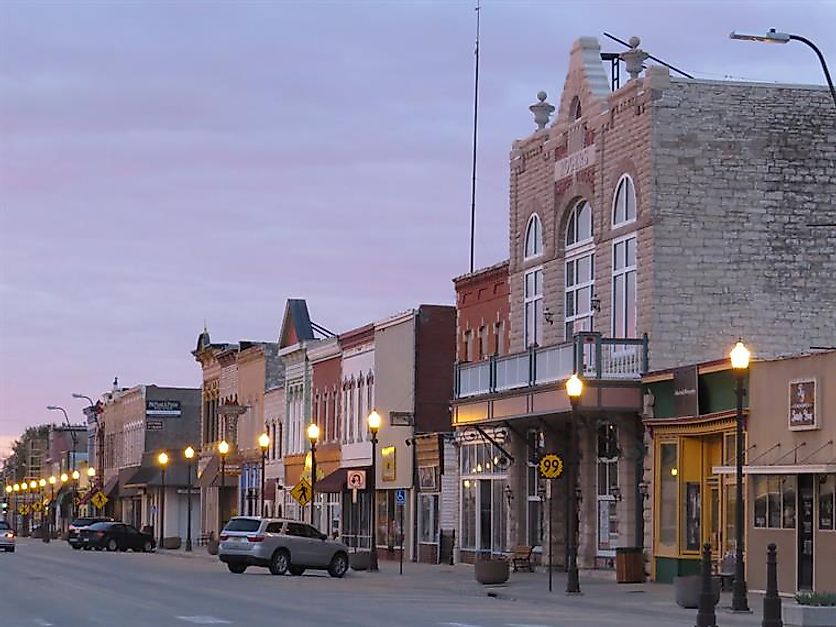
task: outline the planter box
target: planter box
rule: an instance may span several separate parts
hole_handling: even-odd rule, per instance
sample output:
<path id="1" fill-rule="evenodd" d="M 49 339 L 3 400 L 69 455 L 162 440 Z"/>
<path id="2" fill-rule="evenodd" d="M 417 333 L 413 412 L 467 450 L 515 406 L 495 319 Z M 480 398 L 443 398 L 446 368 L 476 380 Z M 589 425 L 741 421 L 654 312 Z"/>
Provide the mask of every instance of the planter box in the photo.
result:
<path id="1" fill-rule="evenodd" d="M 177 536 L 171 537 L 164 537 L 163 541 L 164 546 L 161 548 L 175 550 L 180 548 L 181 544 L 181 538 Z"/>
<path id="2" fill-rule="evenodd" d="M 475 578 L 480 583 L 486 585 L 500 584 L 506 582 L 509 577 L 509 562 L 506 560 L 480 560 L 475 561 L 474 568 Z"/>
<path id="3" fill-rule="evenodd" d="M 794 603 L 787 603 L 782 606 L 782 619 L 785 627 L 831 627 L 836 625 L 836 606 L 815 606 L 801 605 Z"/>
<path id="4" fill-rule="evenodd" d="M 349 563 L 352 569 L 356 571 L 363 571 L 368 570 L 370 562 L 370 553 L 366 551 L 349 554 Z"/>
<path id="5" fill-rule="evenodd" d="M 207 552 L 211 555 L 217 555 L 219 551 L 219 542 L 214 539 L 210 539 L 207 543 L 206 548 L 207 546 Z"/>
<path id="6" fill-rule="evenodd" d="M 676 602 L 680 607 L 692 609 L 698 608 L 700 595 L 702 587 L 701 575 L 676 576 L 674 580 L 675 596 Z M 720 577 L 712 577 L 711 583 L 714 596 L 714 606 L 718 604 L 720 598 L 721 582 Z"/>

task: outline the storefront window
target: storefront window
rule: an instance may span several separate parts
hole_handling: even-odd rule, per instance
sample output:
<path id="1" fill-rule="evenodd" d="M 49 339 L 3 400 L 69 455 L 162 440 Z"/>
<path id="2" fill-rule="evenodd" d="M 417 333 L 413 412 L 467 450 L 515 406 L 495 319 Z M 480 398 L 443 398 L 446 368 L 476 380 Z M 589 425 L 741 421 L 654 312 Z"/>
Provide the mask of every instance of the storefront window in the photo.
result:
<path id="1" fill-rule="evenodd" d="M 755 496 L 754 515 L 754 526 L 760 528 L 794 529 L 796 525 L 796 476 L 768 475 L 752 475 L 753 492 Z"/>
<path id="2" fill-rule="evenodd" d="M 378 546 L 386 546 L 392 548 L 398 546 L 400 542 L 399 535 L 400 532 L 398 514 L 395 505 L 395 490 L 387 490 L 376 493 L 377 513 L 376 519 L 377 527 L 376 541 Z"/>
<path id="3" fill-rule="evenodd" d="M 433 543 L 437 542 L 438 536 L 438 509 L 439 495 L 436 493 L 421 493 L 419 496 L 419 534 L 420 542 L 427 543 Z"/>
<path id="4" fill-rule="evenodd" d="M 528 544 L 534 546 L 542 546 L 543 536 L 543 512 L 542 493 L 543 487 L 538 468 L 538 462 L 543 450 L 542 434 L 536 430 L 528 433 L 528 445 L 529 455 L 527 473 L 527 532 Z"/>
<path id="5" fill-rule="evenodd" d="M 504 467 L 500 462 L 499 453 L 492 444 L 484 442 L 462 445 L 461 452 L 462 493 L 461 510 L 461 548 L 483 552 L 504 552 L 507 547 L 507 510 L 505 502 L 506 477 Z"/>
<path id="6" fill-rule="evenodd" d="M 677 523 L 678 469 L 677 464 L 678 450 L 677 443 L 662 443 L 660 447 L 660 475 L 659 479 L 660 487 L 659 522 L 660 544 L 675 547 L 677 539 Z"/>
<path id="7" fill-rule="evenodd" d="M 834 497 L 836 494 L 836 475 L 819 476 L 819 530 L 834 530 Z"/>
<path id="8" fill-rule="evenodd" d="M 690 551 L 699 551 L 701 543 L 701 515 L 702 501 L 701 486 L 699 482 L 687 482 L 685 485 L 685 495 L 682 506 L 683 511 L 681 515 L 683 521 L 682 532 L 683 536 L 682 541 L 685 550 Z"/>

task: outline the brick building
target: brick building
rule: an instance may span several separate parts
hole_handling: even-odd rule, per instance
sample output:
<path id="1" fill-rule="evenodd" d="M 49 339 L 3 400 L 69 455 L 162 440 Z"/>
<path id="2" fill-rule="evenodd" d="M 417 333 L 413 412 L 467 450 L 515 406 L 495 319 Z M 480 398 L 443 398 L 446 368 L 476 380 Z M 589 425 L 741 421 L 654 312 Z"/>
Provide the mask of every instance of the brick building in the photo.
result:
<path id="1" fill-rule="evenodd" d="M 652 65 L 642 74 L 643 53 L 636 47 L 621 55 L 632 77 L 623 85 L 612 84 L 595 38 L 581 38 L 572 46 L 568 73 L 556 108 L 543 96 L 532 108 L 538 128 L 531 136 L 514 142 L 510 156 L 509 251 L 508 259 L 510 354 L 476 362 L 473 348 L 458 367 L 454 420 L 463 441 L 460 464 L 463 471 L 460 546 L 465 556 L 484 551 L 501 552 L 516 544 L 541 544 L 548 535 L 538 497 L 544 493 L 532 465 L 543 452 L 568 453 L 569 402 L 564 390 L 565 379 L 577 371 L 586 381 L 578 426 L 580 515 L 579 560 L 582 567 L 608 567 L 618 547 L 645 545 L 650 536 L 638 483 L 653 461 L 642 442 L 640 373 L 725 357 L 737 336 L 743 336 L 757 357 L 769 357 L 832 341 L 836 318 L 836 231 L 807 225 L 836 222 L 836 150 L 833 145 L 836 114 L 825 88 L 696 80 L 671 76 L 669 69 Z M 553 500 L 555 563 L 565 564 L 567 485 L 562 482 Z M 469 315 L 459 283 L 459 345 L 469 345 L 462 323 Z"/>

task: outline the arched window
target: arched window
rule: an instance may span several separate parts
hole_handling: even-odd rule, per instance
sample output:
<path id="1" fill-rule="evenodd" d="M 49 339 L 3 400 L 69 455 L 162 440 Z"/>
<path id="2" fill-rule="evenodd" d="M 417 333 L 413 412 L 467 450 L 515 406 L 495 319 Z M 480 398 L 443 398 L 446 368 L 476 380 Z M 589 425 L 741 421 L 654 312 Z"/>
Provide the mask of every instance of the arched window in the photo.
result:
<path id="1" fill-rule="evenodd" d="M 570 119 L 573 121 L 580 119 L 582 116 L 582 107 L 579 99 L 576 95 L 572 100 L 570 106 Z"/>
<path id="2" fill-rule="evenodd" d="M 539 217 L 536 213 L 531 215 L 528 222 L 525 235 L 524 258 L 529 259 L 542 254 L 543 243 L 542 238 L 542 225 Z"/>
<path id="3" fill-rule="evenodd" d="M 571 210 L 567 224 L 565 240 L 566 244 L 565 269 L 565 308 L 564 312 L 565 332 L 565 339 L 570 340 L 576 332 L 592 330 L 595 266 L 591 207 L 587 201 L 581 199 Z"/>
<path id="4" fill-rule="evenodd" d="M 635 189 L 633 181 L 630 176 L 625 174 L 619 180 L 613 200 L 613 213 L 612 222 L 613 226 L 618 226 L 636 220 L 637 208 Z"/>
<path id="5" fill-rule="evenodd" d="M 591 207 L 587 201 L 581 199 L 573 208 L 570 214 L 566 231 L 566 247 L 577 246 L 588 242 L 592 240 L 593 233 L 592 228 L 592 211 Z"/>

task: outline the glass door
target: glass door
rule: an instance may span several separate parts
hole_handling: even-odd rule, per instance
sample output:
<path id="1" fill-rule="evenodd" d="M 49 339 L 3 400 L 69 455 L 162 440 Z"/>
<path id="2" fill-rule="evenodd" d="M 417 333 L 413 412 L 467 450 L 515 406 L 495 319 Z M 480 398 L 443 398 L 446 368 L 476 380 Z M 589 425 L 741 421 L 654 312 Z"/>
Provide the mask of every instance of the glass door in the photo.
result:
<path id="1" fill-rule="evenodd" d="M 797 578 L 797 590 L 813 590 L 813 582 L 814 550 L 813 543 L 814 539 L 813 524 L 813 501 L 814 497 L 813 484 L 814 475 L 810 474 L 798 475 L 798 519 Z"/>

